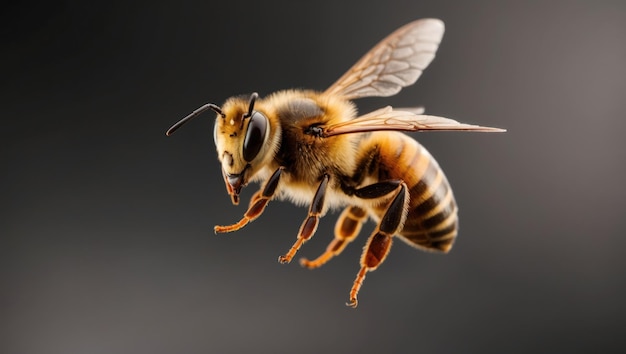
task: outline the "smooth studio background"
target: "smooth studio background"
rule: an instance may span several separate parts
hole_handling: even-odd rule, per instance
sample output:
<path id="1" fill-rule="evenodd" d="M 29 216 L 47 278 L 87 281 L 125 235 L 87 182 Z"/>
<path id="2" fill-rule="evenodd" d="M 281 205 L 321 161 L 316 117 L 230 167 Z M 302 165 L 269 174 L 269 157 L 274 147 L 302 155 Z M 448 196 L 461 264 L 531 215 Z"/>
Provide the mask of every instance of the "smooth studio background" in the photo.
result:
<path id="1" fill-rule="evenodd" d="M 18 3 L 2 10 L 1 150 L 0 353 L 352 353 L 375 352 L 469 353 L 610 352 L 623 348 L 626 311 L 625 241 L 626 119 L 626 7 L 622 1 L 333 1 L 299 3 L 267 1 L 179 2 L 64 2 Z M 275 260 L 291 246 L 306 210 L 280 201 L 271 203 L 262 218 L 233 235 L 213 235 L 212 225 L 238 221 L 254 188 L 245 190 L 243 206 L 231 206 L 223 185 L 213 145 L 211 115 L 197 120 L 168 139 L 163 133 L 174 122 L 205 102 L 221 103 L 230 95 L 257 91 L 262 95 L 291 86 L 324 90 L 374 44 L 401 25 L 421 17 L 443 18 L 448 28 L 437 57 L 417 84 L 392 97 L 358 100 L 362 113 L 386 105 L 425 105 L 428 112 L 478 124 L 508 128 L 505 134 L 434 133 L 413 135 L 433 153 L 447 173 L 460 206 L 461 232 L 453 251 L 447 256 L 426 254 L 396 241 L 387 261 L 366 279 L 357 311 L 345 307 L 362 248 L 373 224 L 338 258 L 319 270 L 307 271 L 296 263 L 281 265 Z M 301 249 L 299 256 L 316 257 L 330 241 L 337 214 L 325 216 L 315 237 Z"/>

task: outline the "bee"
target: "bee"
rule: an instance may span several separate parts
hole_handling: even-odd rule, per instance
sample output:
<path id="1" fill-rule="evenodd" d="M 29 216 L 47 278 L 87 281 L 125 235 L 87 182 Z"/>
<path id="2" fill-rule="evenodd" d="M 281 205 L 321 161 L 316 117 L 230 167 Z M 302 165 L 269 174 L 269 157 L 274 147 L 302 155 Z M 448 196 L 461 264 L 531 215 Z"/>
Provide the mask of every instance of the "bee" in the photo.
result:
<path id="1" fill-rule="evenodd" d="M 444 23 L 437 19 L 420 19 L 398 29 L 375 46 L 324 92 L 308 90 L 283 90 L 262 98 L 257 94 L 229 98 L 221 107 L 210 103 L 199 108 L 172 126 L 167 132 L 168 136 L 191 119 L 208 110 L 217 113 L 213 135 L 226 189 L 233 204 L 238 204 L 241 190 L 251 182 L 260 182 L 261 187 L 251 198 L 248 209 L 240 220 L 234 224 L 214 227 L 216 233 L 234 232 L 261 216 L 270 200 L 287 199 L 299 205 L 308 205 L 308 212 L 290 249 L 278 259 L 280 263 L 289 263 L 303 244 L 314 235 L 321 217 L 330 209 L 343 208 L 334 230 L 334 237 L 323 254 L 312 260 L 301 258 L 300 265 L 311 269 L 320 267 L 339 254 L 357 237 L 365 221 L 371 217 L 377 224 L 365 246 L 360 261 L 360 269 L 350 291 L 348 306 L 357 307 L 357 296 L 367 273 L 378 268 L 388 255 L 394 236 L 421 250 L 447 253 L 451 249 L 458 232 L 457 204 L 443 170 L 427 150 L 402 131 L 455 131 L 502 132 L 502 129 L 460 123 L 451 119 L 423 114 L 423 109 L 395 109 L 389 106 L 359 116 L 352 100 L 364 97 L 395 95 L 404 87 L 414 84 L 433 59 L 444 32 Z"/>

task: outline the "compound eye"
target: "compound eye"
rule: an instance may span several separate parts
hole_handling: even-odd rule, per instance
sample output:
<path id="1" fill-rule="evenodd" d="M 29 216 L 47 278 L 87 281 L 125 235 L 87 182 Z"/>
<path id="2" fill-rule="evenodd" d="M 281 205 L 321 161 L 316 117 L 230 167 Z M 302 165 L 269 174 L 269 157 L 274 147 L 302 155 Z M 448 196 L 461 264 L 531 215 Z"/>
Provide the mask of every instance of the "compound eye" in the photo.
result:
<path id="1" fill-rule="evenodd" d="M 268 123 L 267 118 L 262 114 L 256 111 L 255 110 L 250 118 L 243 145 L 243 157 L 247 162 L 251 162 L 256 157 L 265 141 Z"/>
<path id="2" fill-rule="evenodd" d="M 218 119 L 221 119 L 219 118 L 215 120 L 213 134 L 214 142 L 217 147 L 217 139 L 218 123 Z"/>

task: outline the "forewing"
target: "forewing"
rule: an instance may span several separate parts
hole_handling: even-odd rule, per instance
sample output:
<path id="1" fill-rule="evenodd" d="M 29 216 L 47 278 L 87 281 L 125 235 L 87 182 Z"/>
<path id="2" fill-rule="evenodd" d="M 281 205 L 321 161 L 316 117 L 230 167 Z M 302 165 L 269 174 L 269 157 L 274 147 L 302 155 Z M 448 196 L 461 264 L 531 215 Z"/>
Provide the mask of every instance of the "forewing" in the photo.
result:
<path id="1" fill-rule="evenodd" d="M 408 111 L 394 110 L 389 106 L 351 120 L 323 127 L 322 137 L 327 137 L 344 134 L 386 130 L 403 131 L 462 131 L 485 132 L 505 132 L 503 129 L 461 123 L 455 120 L 442 117 L 427 115 L 421 115 Z"/>
<path id="2" fill-rule="evenodd" d="M 390 96 L 399 92 L 401 88 L 415 83 L 423 71 L 433 59 L 444 32 L 444 25 L 442 21 L 437 19 L 421 19 L 403 26 L 381 41 L 365 55 L 336 82 L 325 91 L 326 94 L 342 96 L 347 99 L 353 99 L 372 96 Z"/>
<path id="3" fill-rule="evenodd" d="M 417 115 L 420 115 L 425 113 L 425 107 L 421 106 L 417 106 L 415 107 L 404 107 L 398 108 L 395 110 L 400 111 L 407 111 Z"/>

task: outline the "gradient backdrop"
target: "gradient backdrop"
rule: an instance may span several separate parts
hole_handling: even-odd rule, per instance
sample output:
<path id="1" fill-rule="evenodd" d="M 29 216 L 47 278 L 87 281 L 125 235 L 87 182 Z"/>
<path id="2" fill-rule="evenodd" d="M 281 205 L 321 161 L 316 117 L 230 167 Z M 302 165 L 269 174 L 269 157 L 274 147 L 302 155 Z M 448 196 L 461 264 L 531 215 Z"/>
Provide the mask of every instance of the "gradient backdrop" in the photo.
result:
<path id="1" fill-rule="evenodd" d="M 288 2 L 284 1 L 107 2 L 18 3 L 2 9 L 1 152 L 0 353 L 362 353 L 366 352 L 479 353 L 615 352 L 624 346 L 626 323 L 626 187 L 626 4 L 622 1 L 333 1 Z M 460 207 L 461 233 L 449 256 L 427 254 L 396 241 L 387 261 L 366 279 L 357 311 L 345 307 L 364 241 L 374 225 L 369 222 L 360 237 L 343 255 L 317 271 L 304 270 L 296 263 L 281 266 L 276 259 L 290 247 L 307 210 L 282 202 L 271 202 L 263 217 L 234 235 L 213 235 L 212 226 L 237 221 L 246 208 L 231 206 L 221 178 L 213 144 L 211 115 L 197 120 L 168 139 L 163 134 L 172 123 L 207 101 L 221 104 L 228 96 L 256 91 L 263 95 L 284 88 L 300 87 L 324 90 L 379 40 L 403 24 L 421 17 L 443 18 L 448 28 L 438 55 L 417 84 L 392 97 L 358 100 L 362 113 L 389 104 L 404 106 L 424 104 L 430 113 L 509 130 L 506 134 L 435 133 L 414 134 L 439 160 L 453 186 Z M 337 213 L 325 216 L 315 237 L 298 254 L 312 258 L 322 252 L 331 238 Z M 255 188 L 244 191 L 244 206 Z"/>

